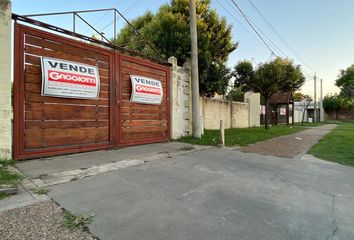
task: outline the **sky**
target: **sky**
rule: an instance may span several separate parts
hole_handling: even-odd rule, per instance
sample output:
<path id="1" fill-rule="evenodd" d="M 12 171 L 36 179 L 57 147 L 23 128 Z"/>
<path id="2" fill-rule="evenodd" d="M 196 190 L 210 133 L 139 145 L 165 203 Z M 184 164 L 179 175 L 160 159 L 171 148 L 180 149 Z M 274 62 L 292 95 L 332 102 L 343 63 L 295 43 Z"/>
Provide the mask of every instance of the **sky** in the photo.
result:
<path id="1" fill-rule="evenodd" d="M 320 93 L 319 79 L 323 79 L 323 94 L 333 94 L 340 90 L 334 85 L 340 69 L 345 69 L 354 63 L 354 0 L 298 0 L 294 1 L 288 0 L 235 0 L 242 10 L 262 33 L 271 41 L 270 45 L 276 55 L 288 57 L 294 60 L 295 64 L 300 64 L 307 80 L 300 91 L 313 97 L 314 91 L 314 73 L 317 77 L 317 97 Z M 148 11 L 156 12 L 161 4 L 167 4 L 169 0 L 85 0 L 62 0 L 58 1 L 40 0 L 13 0 L 13 12 L 21 15 L 41 13 L 109 8 L 117 8 L 126 18 L 130 20 Z M 239 48 L 229 55 L 228 65 L 232 68 L 238 61 L 246 59 L 256 64 L 268 61 L 272 58 L 270 50 L 264 45 L 238 12 L 230 0 L 211 0 L 211 6 L 233 26 L 232 36 L 234 41 L 239 42 Z M 81 14 L 81 15 L 98 29 L 103 31 L 108 38 L 113 37 L 113 14 L 105 12 Z M 72 26 L 72 16 L 65 15 L 61 16 L 37 17 L 35 19 L 71 30 Z M 77 20 L 76 30 L 90 37 L 93 33 L 85 24 Z M 118 29 L 124 26 L 123 19 L 118 19 L 117 24 Z M 271 26 L 266 22 L 262 15 L 270 22 Z M 281 37 L 274 31 L 272 27 L 277 31 Z"/>

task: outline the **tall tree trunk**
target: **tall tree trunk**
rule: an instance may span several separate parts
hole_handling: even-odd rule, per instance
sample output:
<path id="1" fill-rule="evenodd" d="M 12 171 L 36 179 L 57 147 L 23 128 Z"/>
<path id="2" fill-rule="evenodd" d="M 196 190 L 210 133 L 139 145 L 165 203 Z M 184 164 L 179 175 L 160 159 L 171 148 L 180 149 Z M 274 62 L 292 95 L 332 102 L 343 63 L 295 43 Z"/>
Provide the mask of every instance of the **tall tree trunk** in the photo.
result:
<path id="1" fill-rule="evenodd" d="M 268 129 L 268 125 L 269 111 L 269 100 L 270 99 L 266 98 L 265 103 L 266 104 L 265 107 L 266 107 L 265 112 L 265 129 Z"/>
<path id="2" fill-rule="evenodd" d="M 304 120 L 305 114 L 307 111 L 306 105 L 305 108 L 303 110 L 302 118 L 301 125 L 304 125 Z"/>

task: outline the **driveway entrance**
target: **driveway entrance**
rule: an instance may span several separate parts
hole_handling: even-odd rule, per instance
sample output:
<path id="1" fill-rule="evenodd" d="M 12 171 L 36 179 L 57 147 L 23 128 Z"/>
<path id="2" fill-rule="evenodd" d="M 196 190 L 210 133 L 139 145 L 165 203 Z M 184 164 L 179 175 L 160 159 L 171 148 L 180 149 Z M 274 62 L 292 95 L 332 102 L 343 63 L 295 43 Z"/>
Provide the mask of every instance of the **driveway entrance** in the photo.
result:
<path id="1" fill-rule="evenodd" d="M 92 233 L 103 240 L 113 239 L 146 240 L 184 239 L 203 240 L 228 239 L 272 240 L 307 239 L 354 239 L 354 187 L 354 169 L 336 164 L 315 159 L 306 154 L 299 159 L 290 159 L 246 153 L 230 149 L 210 148 L 189 153 L 157 159 L 133 167 L 129 167 L 60 185 L 50 187 L 49 195 L 62 206 L 76 214 L 95 214 L 93 222 L 89 227 Z"/>

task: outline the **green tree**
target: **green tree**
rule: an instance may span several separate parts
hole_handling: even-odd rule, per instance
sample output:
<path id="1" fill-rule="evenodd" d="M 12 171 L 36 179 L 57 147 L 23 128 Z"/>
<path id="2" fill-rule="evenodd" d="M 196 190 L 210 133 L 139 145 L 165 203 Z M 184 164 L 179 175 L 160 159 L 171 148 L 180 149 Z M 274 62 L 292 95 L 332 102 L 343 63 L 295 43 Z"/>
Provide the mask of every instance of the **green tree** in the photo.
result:
<path id="1" fill-rule="evenodd" d="M 301 70 L 301 69 L 300 65 L 295 65 L 292 60 L 291 60 L 287 58 L 281 58 L 279 57 L 275 59 L 273 63 L 279 68 L 279 73 L 277 74 L 279 86 L 279 91 L 286 92 L 293 92 L 297 90 L 304 84 L 305 80 L 305 78 Z"/>
<path id="2" fill-rule="evenodd" d="M 245 61 L 240 62 L 235 66 L 233 75 L 235 76 L 235 86 L 243 88 L 243 90 L 249 90 L 260 93 L 264 102 L 266 106 L 265 123 L 265 128 L 268 129 L 268 122 L 269 100 L 272 95 L 277 92 L 280 91 L 286 92 L 298 90 L 301 86 L 304 83 L 305 79 L 302 73 L 299 65 L 295 65 L 292 61 L 288 59 L 277 58 L 272 61 L 267 63 L 261 64 L 254 70 L 251 62 Z"/>
<path id="3" fill-rule="evenodd" d="M 350 98 L 341 94 L 335 94 L 333 95 L 326 95 L 323 100 L 323 108 L 324 108 L 326 112 L 335 112 L 336 116 L 338 112 L 339 111 L 341 110 L 346 111 L 351 110 L 353 106 L 353 100 Z"/>
<path id="4" fill-rule="evenodd" d="M 352 98 L 354 99 L 354 64 L 351 65 L 351 66 L 344 70 L 340 70 L 340 73 L 337 80 L 336 79 L 336 84 L 341 90 L 341 95 Z"/>
<path id="5" fill-rule="evenodd" d="M 296 92 L 294 93 L 293 94 L 293 100 L 297 102 L 300 102 L 306 99 L 310 99 L 312 98 L 308 95 L 306 95 L 300 92 Z"/>
<path id="6" fill-rule="evenodd" d="M 154 16 L 150 11 L 133 20 L 132 24 L 144 38 L 148 40 L 159 53 L 157 53 L 148 45 L 138 37 L 130 27 L 126 25 L 117 36 L 116 45 L 123 45 L 132 50 L 143 52 L 149 56 L 167 58 L 171 56 L 175 56 L 179 64 L 183 64 L 190 56 L 191 52 L 189 21 L 189 0 L 171 0 L 170 4 L 162 5 Z M 226 62 L 230 53 L 237 48 L 238 43 L 232 41 L 231 36 L 232 26 L 227 23 L 225 18 L 219 17 L 215 10 L 210 8 L 210 0 L 199 0 L 196 5 L 197 9 L 197 23 L 198 35 L 200 92 L 210 97 L 216 92 L 224 95 L 226 87 L 231 76 L 226 66 Z"/>
<path id="7" fill-rule="evenodd" d="M 247 91 L 252 90 L 252 88 L 250 84 L 250 82 L 253 77 L 254 73 L 253 66 L 251 62 L 247 60 L 242 60 L 244 61 L 240 61 L 234 68 L 234 70 L 232 74 L 235 79 L 234 84 L 235 87 L 238 88 L 244 93 Z"/>
<path id="8" fill-rule="evenodd" d="M 232 101 L 244 102 L 244 92 L 240 89 L 242 88 L 236 87 L 232 89 L 231 89 L 227 95 L 226 98 L 227 100 Z"/>

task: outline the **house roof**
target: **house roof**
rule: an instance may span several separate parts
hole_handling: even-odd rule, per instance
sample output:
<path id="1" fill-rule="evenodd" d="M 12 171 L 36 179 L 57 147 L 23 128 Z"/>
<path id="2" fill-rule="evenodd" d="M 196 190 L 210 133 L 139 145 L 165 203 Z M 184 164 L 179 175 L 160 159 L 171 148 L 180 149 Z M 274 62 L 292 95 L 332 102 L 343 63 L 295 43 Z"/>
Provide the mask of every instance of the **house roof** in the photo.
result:
<path id="1" fill-rule="evenodd" d="M 272 104 L 288 104 L 293 103 L 293 99 L 292 92 L 279 92 L 274 94 L 273 94 L 270 99 L 269 103 Z"/>

